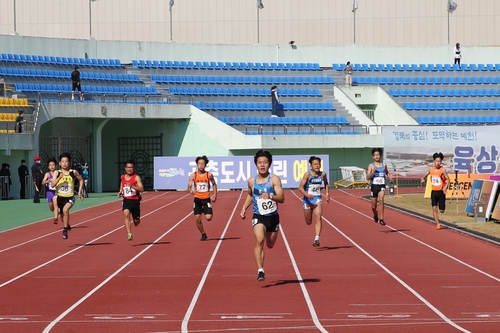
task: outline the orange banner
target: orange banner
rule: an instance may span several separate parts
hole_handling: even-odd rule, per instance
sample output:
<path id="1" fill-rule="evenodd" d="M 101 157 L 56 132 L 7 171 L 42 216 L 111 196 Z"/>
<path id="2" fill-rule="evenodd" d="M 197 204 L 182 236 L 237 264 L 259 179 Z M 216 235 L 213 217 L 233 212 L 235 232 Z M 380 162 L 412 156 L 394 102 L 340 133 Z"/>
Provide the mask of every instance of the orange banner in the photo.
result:
<path id="1" fill-rule="evenodd" d="M 459 185 L 457 189 L 455 189 L 455 174 L 449 174 L 450 180 L 450 184 L 448 184 L 447 195 L 446 193 L 447 198 L 456 198 L 458 194 L 458 199 L 467 199 L 469 196 L 472 183 L 475 179 L 479 179 L 488 180 L 491 176 L 488 174 L 471 174 L 470 177 L 465 174 L 458 174 L 458 183 Z M 432 187 L 429 175 L 426 184 L 426 188 L 424 198 L 430 198 Z"/>

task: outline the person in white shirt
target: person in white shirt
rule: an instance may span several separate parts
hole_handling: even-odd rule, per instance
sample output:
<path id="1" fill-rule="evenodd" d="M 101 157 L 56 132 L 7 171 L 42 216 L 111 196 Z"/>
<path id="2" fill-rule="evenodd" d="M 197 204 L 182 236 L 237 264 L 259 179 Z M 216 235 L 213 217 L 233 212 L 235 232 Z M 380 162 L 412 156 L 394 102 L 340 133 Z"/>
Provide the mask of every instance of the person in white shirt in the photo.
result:
<path id="1" fill-rule="evenodd" d="M 456 45 L 454 49 L 454 64 L 458 64 L 461 69 L 461 64 L 460 64 L 462 56 L 461 57 L 461 52 L 460 43 L 456 43 Z"/>

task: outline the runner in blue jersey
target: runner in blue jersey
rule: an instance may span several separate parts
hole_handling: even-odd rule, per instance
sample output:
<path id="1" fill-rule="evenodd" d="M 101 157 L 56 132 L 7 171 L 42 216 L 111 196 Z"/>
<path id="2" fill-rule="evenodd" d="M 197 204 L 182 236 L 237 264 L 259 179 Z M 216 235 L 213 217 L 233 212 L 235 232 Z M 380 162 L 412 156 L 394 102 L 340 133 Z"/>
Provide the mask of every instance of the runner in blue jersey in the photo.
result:
<path id="1" fill-rule="evenodd" d="M 371 198 L 373 217 L 375 223 L 380 223 L 381 225 L 385 225 L 384 216 L 384 199 L 386 184 L 386 178 L 390 178 L 389 179 L 392 184 L 393 180 L 388 170 L 387 165 L 381 162 L 381 157 L 383 153 L 382 148 L 373 148 L 372 151 L 372 155 L 374 162 L 369 164 L 367 174 L 367 179 L 370 179 L 371 189 Z M 377 200 L 379 204 L 379 211 L 377 211 Z"/>
<path id="2" fill-rule="evenodd" d="M 254 161 L 259 174 L 248 179 L 248 194 L 240 214 L 241 218 L 245 220 L 247 208 L 251 205 L 253 210 L 252 225 L 254 234 L 256 241 L 254 252 L 255 259 L 258 270 L 257 282 L 265 280 L 264 265 L 264 241 L 268 248 L 272 248 L 275 244 L 278 234 L 280 222 L 278 212 L 278 203 L 283 203 L 285 199 L 281 181 L 279 177 L 269 172 L 270 167 L 272 163 L 272 156 L 268 151 L 258 150 L 254 157 Z"/>
<path id="3" fill-rule="evenodd" d="M 312 217 L 314 214 L 315 220 L 315 230 L 316 234 L 314 239 L 313 246 L 318 247 L 320 246 L 320 236 L 322 228 L 322 201 L 321 188 L 323 183 L 325 188 L 325 193 L 327 204 L 330 201 L 327 174 L 321 171 L 321 159 L 315 156 L 311 156 L 309 162 L 311 170 L 305 173 L 299 186 L 299 190 L 303 195 L 303 205 L 305 221 L 307 225 L 312 225 Z"/>

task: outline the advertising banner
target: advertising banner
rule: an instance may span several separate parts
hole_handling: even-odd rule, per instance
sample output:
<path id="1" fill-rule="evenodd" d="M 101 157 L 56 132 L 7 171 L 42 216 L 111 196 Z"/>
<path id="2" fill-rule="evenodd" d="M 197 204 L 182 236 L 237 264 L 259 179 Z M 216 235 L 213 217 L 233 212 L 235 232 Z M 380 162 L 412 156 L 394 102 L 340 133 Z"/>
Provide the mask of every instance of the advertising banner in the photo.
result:
<path id="1" fill-rule="evenodd" d="M 470 175 L 462 174 L 457 174 L 457 178 L 454 173 L 448 174 L 450 179 L 450 183 L 448 184 L 446 196 L 448 200 L 448 198 L 452 198 L 467 199 L 471 192 L 472 185 L 475 180 L 487 180 L 492 176 L 488 175 L 474 174 Z M 424 198 L 430 198 L 432 187 L 430 179 L 430 175 L 427 179 L 425 193 Z M 455 179 L 458 179 L 458 183 L 455 183 Z"/>
<path id="2" fill-rule="evenodd" d="M 470 194 L 467 201 L 465 209 L 465 212 L 471 215 L 474 215 L 474 202 L 479 201 L 484 180 L 474 180 L 472 187 L 470 191 Z"/>
<path id="3" fill-rule="evenodd" d="M 254 163 L 253 156 L 235 156 L 209 157 L 209 162 L 205 170 L 212 173 L 217 184 L 218 189 L 245 189 L 249 186 L 247 182 L 249 178 L 256 175 L 257 171 Z M 187 189 L 188 180 L 190 175 L 197 170 L 196 163 L 196 157 L 154 157 L 154 189 L 158 190 L 179 189 Z M 309 170 L 308 155 L 279 155 L 273 157 L 273 161 L 270 172 L 281 178 L 283 188 L 298 188 L 301 180 L 305 172 Z M 328 155 L 316 155 L 322 159 L 322 170 L 329 172 L 329 159 Z"/>

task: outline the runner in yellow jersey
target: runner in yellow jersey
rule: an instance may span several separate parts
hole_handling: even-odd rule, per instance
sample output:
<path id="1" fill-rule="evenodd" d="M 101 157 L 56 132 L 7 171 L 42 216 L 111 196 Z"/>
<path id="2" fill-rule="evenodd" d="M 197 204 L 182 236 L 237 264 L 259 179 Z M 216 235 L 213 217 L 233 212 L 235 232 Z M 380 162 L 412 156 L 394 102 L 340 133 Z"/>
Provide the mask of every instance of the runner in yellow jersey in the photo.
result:
<path id="1" fill-rule="evenodd" d="M 78 197 L 82 200 L 84 199 L 82 194 L 83 184 L 83 179 L 78 171 L 70 169 L 71 161 L 71 156 L 67 153 L 62 153 L 59 158 L 59 164 L 61 169 L 54 172 L 54 174 L 51 185 L 56 188 L 57 204 L 64 225 L 63 228 L 63 239 L 68 239 L 68 231 L 72 229 L 69 223 L 69 211 L 75 203 L 74 199 L 75 181 L 75 177 L 79 182 Z"/>

